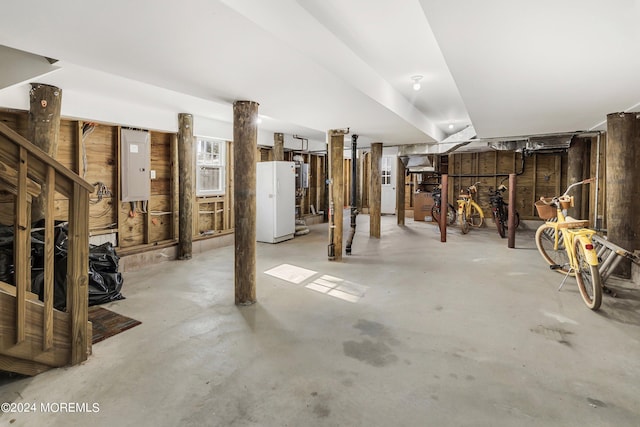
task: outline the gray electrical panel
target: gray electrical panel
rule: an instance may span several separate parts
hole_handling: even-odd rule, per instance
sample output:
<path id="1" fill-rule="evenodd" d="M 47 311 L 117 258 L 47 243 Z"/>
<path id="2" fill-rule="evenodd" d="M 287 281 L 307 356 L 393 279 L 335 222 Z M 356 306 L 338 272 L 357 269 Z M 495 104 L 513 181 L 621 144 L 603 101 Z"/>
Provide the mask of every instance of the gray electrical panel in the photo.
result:
<path id="1" fill-rule="evenodd" d="M 150 137 L 149 132 L 139 130 L 121 129 L 121 200 L 126 202 L 150 200 Z"/>

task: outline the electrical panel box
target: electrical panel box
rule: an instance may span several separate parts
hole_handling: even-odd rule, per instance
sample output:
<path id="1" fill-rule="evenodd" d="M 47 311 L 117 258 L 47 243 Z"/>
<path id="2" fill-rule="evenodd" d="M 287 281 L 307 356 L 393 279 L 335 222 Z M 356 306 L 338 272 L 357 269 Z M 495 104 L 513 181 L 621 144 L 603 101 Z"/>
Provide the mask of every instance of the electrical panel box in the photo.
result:
<path id="1" fill-rule="evenodd" d="M 295 162 L 295 168 L 296 188 L 309 188 L 309 164 L 305 163 Z"/>
<path id="2" fill-rule="evenodd" d="M 121 200 L 124 202 L 141 201 L 150 199 L 150 137 L 149 132 L 139 130 L 121 129 Z"/>

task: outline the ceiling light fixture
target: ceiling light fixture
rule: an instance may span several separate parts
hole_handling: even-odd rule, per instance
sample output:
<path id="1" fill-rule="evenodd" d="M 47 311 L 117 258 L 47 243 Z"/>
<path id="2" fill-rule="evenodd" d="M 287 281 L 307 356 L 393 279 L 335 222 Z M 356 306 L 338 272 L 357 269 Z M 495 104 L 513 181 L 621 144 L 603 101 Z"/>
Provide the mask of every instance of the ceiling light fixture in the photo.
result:
<path id="1" fill-rule="evenodd" d="M 415 75 L 411 77 L 411 79 L 413 82 L 413 90 L 418 91 L 421 89 L 421 85 L 420 80 L 424 77 L 421 75 Z"/>
<path id="2" fill-rule="evenodd" d="M 448 127 L 449 129 L 453 129 L 454 127 L 454 125 L 453 124 L 449 124 Z"/>

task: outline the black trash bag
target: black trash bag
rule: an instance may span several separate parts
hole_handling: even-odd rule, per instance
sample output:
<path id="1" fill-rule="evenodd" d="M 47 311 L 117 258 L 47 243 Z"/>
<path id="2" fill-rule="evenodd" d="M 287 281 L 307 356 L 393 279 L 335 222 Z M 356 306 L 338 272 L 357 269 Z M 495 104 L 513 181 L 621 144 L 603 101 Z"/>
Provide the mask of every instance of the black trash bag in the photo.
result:
<path id="1" fill-rule="evenodd" d="M 9 249 L 4 248 L 0 248 L 0 281 L 10 284 L 14 284 L 14 274 L 13 255 L 13 251 Z"/>
<path id="2" fill-rule="evenodd" d="M 101 245 L 90 247 L 89 256 L 89 305 L 95 305 L 125 298 L 120 292 L 123 282 L 122 274 L 118 272 L 119 259 L 112 244 L 109 241 Z"/>
<path id="3" fill-rule="evenodd" d="M 119 258 L 116 254 L 114 248 L 110 242 L 107 242 L 101 245 L 90 247 L 89 258 L 90 266 L 98 272 L 115 273 L 118 271 Z"/>
<path id="4" fill-rule="evenodd" d="M 119 259 L 112 244 L 108 242 L 98 246 L 90 245 L 89 250 L 88 293 L 89 306 L 117 300 L 125 299 L 121 292 L 124 277 L 118 271 Z M 62 311 L 66 310 L 67 287 L 68 223 L 56 220 L 54 235 L 54 307 Z M 45 260 L 44 245 L 44 230 L 37 230 L 44 227 L 44 219 L 31 224 L 33 230 L 31 238 L 31 268 L 32 284 L 31 291 L 39 296 L 39 300 L 44 300 L 44 264 Z M 14 236 L 13 227 L 7 226 L 0 226 L 0 280 L 14 285 L 13 246 Z"/>
<path id="5" fill-rule="evenodd" d="M 117 300 L 125 299 L 124 297 L 120 292 L 123 282 L 121 273 L 101 273 L 94 270 L 90 269 L 89 274 L 89 306 L 101 304 Z"/>
<path id="6" fill-rule="evenodd" d="M 13 248 L 14 234 L 12 226 L 0 226 L 0 280 L 9 284 L 14 285 L 14 274 L 15 272 L 13 260 Z"/>
<path id="7" fill-rule="evenodd" d="M 53 304 L 55 309 L 63 311 L 66 309 L 67 287 L 66 279 L 67 267 L 67 255 L 61 255 L 56 258 L 54 264 L 54 300 Z M 34 268 L 32 271 L 32 292 L 38 295 L 40 300 L 44 301 L 44 268 Z"/>

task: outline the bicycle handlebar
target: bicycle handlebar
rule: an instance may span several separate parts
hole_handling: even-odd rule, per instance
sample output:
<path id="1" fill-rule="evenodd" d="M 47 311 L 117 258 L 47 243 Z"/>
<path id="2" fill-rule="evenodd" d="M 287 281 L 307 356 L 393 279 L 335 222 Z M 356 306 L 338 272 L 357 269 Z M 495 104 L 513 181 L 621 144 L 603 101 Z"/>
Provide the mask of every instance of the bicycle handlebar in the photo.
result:
<path id="1" fill-rule="evenodd" d="M 548 201 L 542 196 L 540 197 L 540 201 L 547 205 L 552 205 L 556 202 L 569 201 L 570 197 L 566 194 L 574 187 L 580 185 L 590 183 L 594 183 L 596 179 L 592 177 L 575 183 L 571 184 L 561 196 L 556 196 L 552 198 Z"/>

